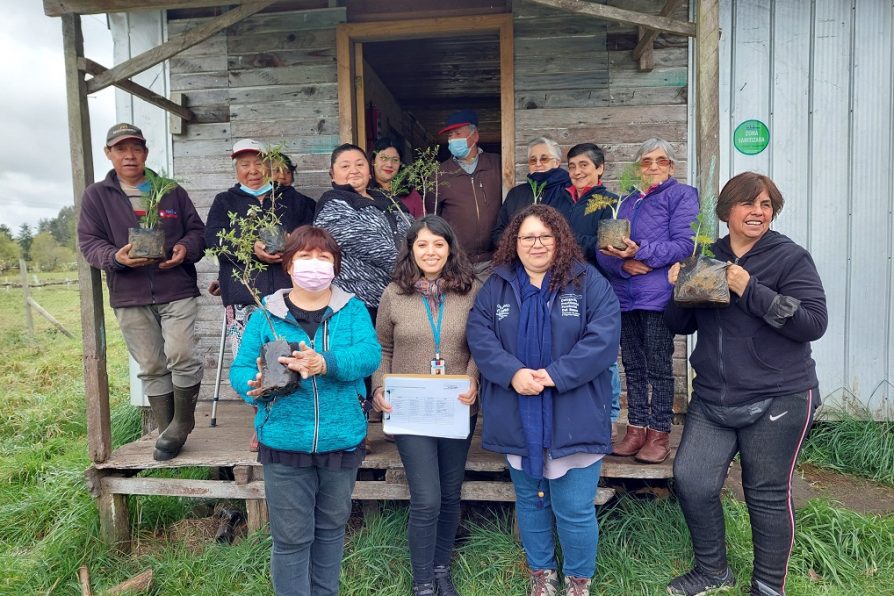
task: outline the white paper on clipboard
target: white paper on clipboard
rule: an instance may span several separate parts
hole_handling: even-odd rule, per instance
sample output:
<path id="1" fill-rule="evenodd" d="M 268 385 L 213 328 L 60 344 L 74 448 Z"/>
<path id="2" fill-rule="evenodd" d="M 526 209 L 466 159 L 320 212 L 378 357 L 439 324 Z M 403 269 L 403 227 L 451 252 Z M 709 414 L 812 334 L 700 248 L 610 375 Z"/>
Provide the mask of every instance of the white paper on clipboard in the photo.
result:
<path id="1" fill-rule="evenodd" d="M 383 388 L 385 396 L 392 406 L 392 412 L 383 414 L 383 432 L 394 435 L 404 434 L 446 438 L 465 439 L 469 433 L 469 406 L 459 401 L 458 395 L 469 390 L 470 380 L 469 376 L 453 375 L 395 375 L 385 374 Z"/>

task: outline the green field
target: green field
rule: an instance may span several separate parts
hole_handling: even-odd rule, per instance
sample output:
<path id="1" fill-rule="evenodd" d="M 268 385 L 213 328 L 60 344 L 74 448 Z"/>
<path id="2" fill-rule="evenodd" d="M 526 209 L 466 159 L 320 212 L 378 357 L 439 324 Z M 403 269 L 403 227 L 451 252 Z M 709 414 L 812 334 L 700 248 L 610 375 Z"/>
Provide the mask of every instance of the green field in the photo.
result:
<path id="1" fill-rule="evenodd" d="M 204 526 L 211 505 L 197 501 L 155 497 L 132 497 L 130 505 L 135 543 L 134 554 L 119 557 L 98 540 L 98 514 L 82 478 L 88 465 L 80 342 L 67 338 L 36 315 L 36 338 L 26 336 L 20 290 L 0 288 L 0 383 L 3 405 L 0 423 L 0 594 L 80 594 L 76 570 L 85 564 L 91 572 L 94 590 L 105 589 L 148 568 L 154 569 L 157 594 L 272 595 L 268 574 L 270 538 L 261 531 L 232 546 L 219 546 L 196 529 Z M 799 512 L 797 541 L 787 588 L 790 595 L 894 594 L 894 517 L 863 516 L 822 501 L 812 501 Z M 625 497 L 600 510 L 601 533 L 599 565 L 592 594 L 663 594 L 666 581 L 691 566 L 691 550 L 682 516 L 673 497 Z M 512 534 L 511 507 L 467 506 L 454 573 L 462 595 L 526 595 L 522 549 Z M 406 506 L 388 503 L 378 517 L 352 522 L 343 569 L 343 595 L 394 595 L 410 593 L 409 564 L 405 538 Z M 107 310 L 107 333 L 114 442 L 118 445 L 139 436 L 140 414 L 128 404 L 127 356 L 113 315 Z M 730 558 L 741 586 L 747 585 L 752 557 L 746 506 L 732 499 L 725 500 Z M 34 289 L 34 298 L 79 337 L 80 326 L 76 285 Z M 819 464 L 842 451 L 885 454 L 870 432 L 857 436 L 834 434 L 811 447 Z M 889 469 L 865 472 L 890 483 Z M 41 273 L 40 280 L 73 275 Z M 204 470 L 188 470 L 182 473 L 202 477 Z"/>

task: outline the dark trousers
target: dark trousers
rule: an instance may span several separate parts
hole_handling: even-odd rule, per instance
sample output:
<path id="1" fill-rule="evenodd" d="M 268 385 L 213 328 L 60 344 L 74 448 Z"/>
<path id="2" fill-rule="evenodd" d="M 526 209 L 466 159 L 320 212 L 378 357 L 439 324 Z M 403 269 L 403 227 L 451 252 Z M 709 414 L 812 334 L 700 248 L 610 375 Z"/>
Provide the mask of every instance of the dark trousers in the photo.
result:
<path id="1" fill-rule="evenodd" d="M 438 565 L 449 566 L 454 546 L 455 537 L 460 521 L 460 496 L 467 456 L 476 422 L 477 416 L 470 418 L 470 435 L 465 439 L 450 439 L 398 434 L 395 439 L 406 474 L 410 492 L 410 506 L 408 530 L 408 538 L 414 583 L 433 582 L 433 567 Z"/>
<path id="2" fill-rule="evenodd" d="M 346 527 L 351 511 L 351 497 L 357 474 L 357 469 L 333 469 L 313 467 L 296 468 L 280 464 L 264 464 L 265 494 L 268 506 L 270 530 L 273 541 L 271 561 L 271 575 L 276 596 L 337 596 L 339 592 L 339 579 Z"/>
<path id="3" fill-rule="evenodd" d="M 671 431 L 674 388 L 674 382 L 672 369 L 673 335 L 664 322 L 662 312 L 635 310 L 622 313 L 621 344 L 621 354 L 627 383 L 628 419 L 630 424 L 663 432 Z M 651 403 L 648 395 L 651 384 Z"/>
<path id="4" fill-rule="evenodd" d="M 815 390 L 775 398 L 763 414 L 756 421 L 740 426 L 730 421 L 721 421 L 695 396 L 689 407 L 682 438 L 674 464 L 674 473 L 676 492 L 691 535 L 695 557 L 699 565 L 709 571 L 722 572 L 727 566 L 723 512 L 719 495 L 732 460 L 738 452 L 741 457 L 743 487 L 751 524 L 754 549 L 753 580 L 783 594 L 788 563 L 794 539 L 795 522 L 791 491 L 791 480 L 797 457 L 807 431 L 812 423 L 817 397 Z"/>

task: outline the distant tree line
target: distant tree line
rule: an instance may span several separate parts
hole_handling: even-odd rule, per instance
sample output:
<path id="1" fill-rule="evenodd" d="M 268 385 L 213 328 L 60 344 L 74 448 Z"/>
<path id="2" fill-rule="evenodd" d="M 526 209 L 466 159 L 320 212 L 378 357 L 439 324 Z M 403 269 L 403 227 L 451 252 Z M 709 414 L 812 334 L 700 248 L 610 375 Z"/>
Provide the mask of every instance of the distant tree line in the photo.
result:
<path id="1" fill-rule="evenodd" d="M 70 270 L 76 269 L 76 217 L 73 205 L 61 208 L 56 217 L 39 220 L 36 229 L 26 223 L 21 225 L 15 234 L 6 224 L 0 224 L 0 273 L 18 268 L 18 259 L 22 258 L 29 263 L 31 268 L 39 271 Z"/>

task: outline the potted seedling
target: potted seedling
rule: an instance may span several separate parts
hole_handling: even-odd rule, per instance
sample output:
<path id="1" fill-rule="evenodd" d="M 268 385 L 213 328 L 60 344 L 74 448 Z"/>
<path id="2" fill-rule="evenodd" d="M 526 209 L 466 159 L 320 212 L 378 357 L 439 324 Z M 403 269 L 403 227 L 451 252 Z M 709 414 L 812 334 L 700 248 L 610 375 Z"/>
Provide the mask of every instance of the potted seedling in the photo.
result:
<path id="1" fill-rule="evenodd" d="M 422 198 L 424 215 L 428 215 L 426 198 L 429 193 L 434 193 L 435 200 L 432 213 L 437 214 L 439 179 L 438 175 L 440 164 L 437 159 L 437 146 L 417 149 L 415 160 L 407 166 L 406 182 L 409 188 L 415 188 Z"/>
<path id="2" fill-rule="evenodd" d="M 716 206 L 717 196 L 713 193 L 709 193 L 703 198 L 698 216 L 691 224 L 694 244 L 692 255 L 680 263 L 680 269 L 674 289 L 674 303 L 682 307 L 722 307 L 730 304 L 730 293 L 726 276 L 726 270 L 729 264 L 715 259 L 709 247 L 716 240 L 708 223 Z M 714 165 L 712 161 L 711 168 L 712 174 Z"/>
<path id="3" fill-rule="evenodd" d="M 261 313 L 265 318 L 274 339 L 262 346 L 259 354 L 262 364 L 263 384 L 261 388 L 261 397 L 266 399 L 295 392 L 300 383 L 300 375 L 279 362 L 279 357 L 290 357 L 296 348 L 277 333 L 270 313 L 260 296 L 254 282 L 259 273 L 266 270 L 269 265 L 254 257 L 254 239 L 259 237 L 261 231 L 270 227 L 273 222 L 269 215 L 272 211 L 264 212 L 260 205 L 251 205 L 246 216 L 242 217 L 233 212 L 228 213 L 230 224 L 229 229 L 218 232 L 219 245 L 208 249 L 208 255 L 229 259 L 240 266 L 233 268 L 233 278 L 248 290 Z"/>
<path id="4" fill-rule="evenodd" d="M 158 227 L 161 219 L 159 206 L 163 197 L 177 186 L 177 182 L 164 176 L 156 174 L 147 168 L 144 173 L 150 188 L 141 195 L 141 202 L 145 213 L 139 217 L 140 227 L 128 229 L 128 243 L 132 245 L 127 255 L 131 258 L 165 259 L 165 237 L 164 230 Z"/>
<path id="5" fill-rule="evenodd" d="M 412 223 L 407 213 L 401 204 L 400 197 L 408 193 L 410 189 L 408 181 L 411 170 L 410 166 L 402 166 L 393 177 L 388 188 L 380 188 L 391 203 L 387 210 L 389 212 L 396 212 L 402 217 L 409 227 Z"/>
<path id="6" fill-rule="evenodd" d="M 636 164 L 631 164 L 623 170 L 619 182 L 619 192 L 617 197 L 608 195 L 596 194 L 589 199 L 584 211 L 586 215 L 607 207 L 611 210 L 612 218 L 600 220 L 597 232 L 597 244 L 600 249 L 606 249 L 612 247 L 622 251 L 628 247 L 623 238 L 629 238 L 631 230 L 629 220 L 624 218 L 618 218 L 620 208 L 624 201 L 637 192 L 641 193 L 647 187 Z"/>
<path id="7" fill-rule="evenodd" d="M 269 254 L 280 254 L 284 249 L 286 234 L 276 213 L 276 203 L 279 197 L 275 185 L 270 193 L 271 208 L 267 214 L 263 226 L 259 228 L 257 237 L 265 246 L 265 251 Z M 279 168 L 286 168 L 286 163 L 282 145 L 267 146 L 260 157 L 265 166 L 265 183 L 273 183 L 273 173 Z"/>

